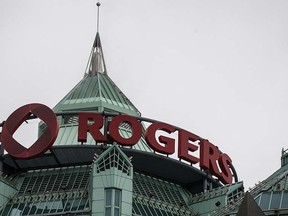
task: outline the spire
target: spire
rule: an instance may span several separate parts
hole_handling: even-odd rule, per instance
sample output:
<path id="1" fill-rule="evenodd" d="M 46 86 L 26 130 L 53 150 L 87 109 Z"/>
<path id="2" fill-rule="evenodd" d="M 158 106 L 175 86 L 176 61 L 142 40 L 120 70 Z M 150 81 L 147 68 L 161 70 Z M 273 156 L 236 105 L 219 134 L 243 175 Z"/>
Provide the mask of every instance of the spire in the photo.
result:
<path id="1" fill-rule="evenodd" d="M 74 110 L 82 111 L 113 112 L 136 116 L 141 116 L 141 113 L 139 111 L 110 78 L 107 73 L 100 37 L 99 30 L 99 8 L 100 4 L 98 1 L 97 5 L 98 9 L 97 18 L 98 16 L 97 25 L 97 31 L 96 35 L 90 54 L 87 65 L 85 71 L 84 78 L 61 100 L 54 108 L 54 112 L 76 111 Z"/>
<path id="2" fill-rule="evenodd" d="M 105 73 L 106 75 L 106 69 L 103 52 L 100 39 L 99 30 L 99 10 L 100 4 L 99 2 L 95 5 L 97 5 L 97 31 L 95 39 L 93 45 L 90 55 L 87 67 L 85 73 L 84 77 L 89 76 L 94 76 L 98 73 Z"/>
<path id="3" fill-rule="evenodd" d="M 99 15 L 100 9 L 99 11 L 100 8 L 100 4 L 101 6 L 100 2 L 97 2 L 96 6 L 97 4 L 97 32 L 99 32 Z"/>
<path id="4" fill-rule="evenodd" d="M 106 68 L 104 60 L 103 52 L 100 39 L 99 32 L 97 32 L 94 42 L 91 54 L 91 58 L 90 63 L 88 75 L 91 76 L 95 76 L 97 72 L 102 73 L 106 73 Z"/>

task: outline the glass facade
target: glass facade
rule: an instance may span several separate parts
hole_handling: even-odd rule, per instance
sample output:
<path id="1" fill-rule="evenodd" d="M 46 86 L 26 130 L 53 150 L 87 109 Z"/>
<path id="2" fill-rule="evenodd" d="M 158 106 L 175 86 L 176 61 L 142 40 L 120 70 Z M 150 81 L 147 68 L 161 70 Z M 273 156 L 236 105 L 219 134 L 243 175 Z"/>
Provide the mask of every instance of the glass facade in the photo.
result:
<path id="1" fill-rule="evenodd" d="M 261 207 L 262 210 L 284 209 L 287 208 L 288 208 L 288 191 L 284 190 L 286 191 L 270 191 L 264 192 L 257 196 L 255 200 L 256 200 L 257 204 Z"/>
<path id="2" fill-rule="evenodd" d="M 120 210 L 121 204 L 121 190 L 114 188 L 108 188 L 106 189 L 105 190 L 105 216 L 120 216 L 121 208 Z"/>
<path id="3" fill-rule="evenodd" d="M 216 188 L 222 185 L 214 179 L 207 177 L 207 173 L 200 170 L 195 171 L 194 167 L 171 158 L 166 158 L 161 154 L 155 154 L 143 138 L 145 134 L 145 126 L 142 124 L 142 135 L 138 143 L 133 146 L 126 146 L 126 151 L 122 151 L 120 146 L 111 139 L 109 129 L 109 117 L 104 119 L 105 125 L 101 128 L 97 128 L 107 133 L 107 143 L 98 143 L 89 135 L 86 143 L 78 143 L 78 117 L 71 113 L 84 111 L 95 112 L 109 112 L 129 115 L 137 117 L 142 116 L 138 110 L 108 76 L 106 71 L 99 34 L 97 33 L 85 76 L 54 108 L 54 112 L 64 112 L 68 115 L 58 117 L 60 125 L 59 133 L 53 147 L 47 153 L 32 160 L 18 160 L 8 155 L 3 163 L 9 178 L 9 183 L 15 185 L 15 193 L 6 197 L 2 194 L 4 204 L 0 208 L 0 216 L 56 216 L 65 215 L 74 216 L 78 215 L 87 216 L 132 216 L 194 216 L 199 215 L 199 208 L 194 210 L 192 206 L 192 189 L 196 191 L 205 191 L 202 187 L 204 180 L 214 182 Z M 119 135 L 126 139 L 131 137 L 133 132 L 130 123 L 122 122 L 118 129 Z M 275 194 L 275 202 L 267 202 L 266 207 L 278 205 L 279 196 Z M 238 192 L 229 194 L 230 199 L 234 200 Z M 44 129 L 45 125 L 41 122 L 39 126 L 40 132 Z M 177 176 L 173 171 L 179 168 Z M 211 200 L 216 195 L 209 194 Z M 150 158 L 149 165 L 144 162 Z M 205 196 L 203 192 L 198 197 Z M 211 212 L 217 207 L 213 206 Z M 226 191 L 223 196 L 228 196 Z M 87 124 L 93 123 L 87 120 Z"/>
<path id="4" fill-rule="evenodd" d="M 18 175 L 14 177 L 14 184 L 18 185 L 18 191 L 13 198 L 9 200 L 0 213 L 1 216 L 14 215 L 12 216 L 25 215 L 45 215 L 68 212 L 78 214 L 84 214 L 89 212 L 90 208 L 88 195 L 89 175 L 89 166 L 79 166 L 75 167 L 69 167 L 45 169 L 29 171 L 27 173 Z"/>

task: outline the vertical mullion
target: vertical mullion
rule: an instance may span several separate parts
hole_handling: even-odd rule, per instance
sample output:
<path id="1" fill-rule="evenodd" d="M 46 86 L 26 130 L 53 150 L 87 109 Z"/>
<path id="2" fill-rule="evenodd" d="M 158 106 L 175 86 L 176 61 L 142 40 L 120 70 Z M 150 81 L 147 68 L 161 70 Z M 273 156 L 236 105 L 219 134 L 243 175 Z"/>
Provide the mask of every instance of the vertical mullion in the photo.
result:
<path id="1" fill-rule="evenodd" d="M 51 211 L 54 205 L 55 199 L 54 192 L 54 188 L 57 181 L 58 176 L 59 172 L 55 177 L 54 182 L 51 188 L 51 194 L 53 198 L 51 201 L 52 201 L 51 207 L 48 213 L 51 213 Z M 55 171 L 55 170 L 56 169 L 52 170 Z M 53 173 L 52 176 L 54 175 Z"/>
<path id="2" fill-rule="evenodd" d="M 63 175 L 60 183 L 58 189 L 57 193 L 59 194 L 59 202 L 57 207 L 56 212 L 58 212 L 60 204 L 62 203 L 60 199 L 61 195 L 62 194 L 65 192 L 61 191 L 60 193 L 61 187 L 61 186 L 63 183 L 65 177 L 65 173 L 68 169 L 68 167 L 66 167 L 66 170 L 62 169 L 59 170 L 58 177 L 61 175 L 59 174 Z M 63 172 L 63 173 L 61 172 L 62 170 Z"/>
<path id="3" fill-rule="evenodd" d="M 73 197 L 74 198 L 70 208 L 70 212 L 73 207 L 75 202 L 75 201 L 77 198 L 77 192 L 75 196 L 73 192 L 74 191 L 74 187 L 77 180 L 80 172 L 81 170 L 81 168 L 78 168 L 78 171 L 73 183 L 71 190 Z M 79 185 L 76 191 L 78 191 L 80 186 L 80 182 Z"/>
<path id="4" fill-rule="evenodd" d="M 67 168 L 65 171 L 65 174 L 64 174 L 63 178 L 64 180 L 66 176 L 70 176 L 68 178 L 65 186 L 67 187 L 73 173 L 73 169 L 75 169 L 75 167 L 74 167 L 70 169 Z M 65 212 L 65 209 L 68 202 L 68 191 L 65 189 L 67 188 L 65 188 L 64 192 L 65 190 L 64 196 L 66 199 L 66 201 L 64 205 L 63 204 L 63 208 L 62 212 Z M 68 172 L 70 173 L 67 173 Z"/>
<path id="5" fill-rule="evenodd" d="M 79 194 L 79 201 L 80 199 L 79 204 L 77 207 L 77 211 L 79 208 L 80 203 L 81 205 L 82 197 L 86 196 L 85 195 L 85 190 L 84 188 L 83 194 L 80 198 L 81 190 L 81 186 L 86 174 L 86 170 L 85 172 L 84 170 L 83 175 L 80 181 L 78 186 L 77 191 Z M 88 180 L 85 186 L 85 189 L 87 184 L 88 184 Z M 88 167 L 84 168 L 87 169 L 87 168 Z"/>
<path id="6" fill-rule="evenodd" d="M 45 197 L 47 196 L 45 195 L 47 192 L 47 188 L 50 182 L 51 178 L 52 175 L 49 175 L 49 178 L 47 182 L 46 186 L 44 190 L 43 197 L 44 195 L 44 200 L 46 200 L 45 206 L 47 206 L 47 204 L 49 200 L 50 199 Z M 47 169 L 44 179 L 45 179 L 47 172 L 49 172 L 50 174 L 50 170 L 48 171 Z M 41 213 L 42 215 L 45 209 L 44 207 Z M 48 192 L 51 193 L 51 191 Z"/>
<path id="7" fill-rule="evenodd" d="M 36 214 L 39 214 L 37 212 L 40 205 L 42 201 L 43 198 L 44 200 L 45 196 L 43 193 L 41 196 L 40 192 L 41 194 L 40 188 L 41 190 L 41 185 L 43 185 L 43 181 L 44 181 L 48 170 L 46 169 L 45 173 L 44 174 L 39 187 L 37 191 L 36 195 L 38 198 L 40 194 L 41 199 L 42 200 L 38 201 L 38 204 L 36 210 Z"/>
<path id="8" fill-rule="evenodd" d="M 36 172 L 34 170 L 31 175 L 28 174 L 29 181 L 28 179 L 28 181 L 25 189 L 23 193 L 24 194 L 28 193 L 27 192 L 28 187 L 29 189 L 29 185 L 34 173 Z M 23 183 L 24 181 L 26 177 L 24 177 Z M 34 185 L 36 181 L 35 181 L 33 185 L 34 187 Z M 32 188 L 31 191 L 32 193 Z M 19 192 L 18 193 L 19 195 Z"/>
<path id="9" fill-rule="evenodd" d="M 35 196 L 33 200 L 32 198 L 31 206 L 29 210 L 27 215 L 30 215 L 30 213 L 32 209 L 33 205 L 35 202 L 36 200 L 36 205 L 35 206 L 37 205 L 36 209 L 36 213 L 38 208 L 38 207 L 40 203 L 38 200 L 38 194 L 40 187 L 39 187 L 36 193 L 35 192 Z M 40 170 L 35 181 L 33 185 L 33 188 L 31 189 L 31 193 L 34 188 L 36 184 L 36 181 L 37 183 L 39 177 L 42 177 L 41 172 Z M 45 176 L 46 175 L 44 175 L 40 185 L 41 185 Z M 38 203 L 38 206 L 37 204 Z"/>
<path id="10" fill-rule="evenodd" d="M 87 200 L 89 204 L 88 192 L 88 188 L 87 188 L 89 184 L 89 181 L 90 177 L 89 175 L 85 186 L 83 189 L 83 194 L 81 196 L 79 204 L 77 208 L 77 210 L 79 210 L 79 206 L 81 203 L 83 199 L 84 197 L 85 199 L 85 194 L 87 190 L 87 198 L 85 206 L 87 205 Z M 86 166 L 86 170 L 85 172 L 86 174 L 86 172 L 88 168 L 88 166 Z M 85 177 L 85 173 L 84 175 Z M 82 180 L 83 182 L 83 179 Z M 80 189 L 80 186 L 79 187 Z M 89 207 L 90 209 L 90 206 Z"/>

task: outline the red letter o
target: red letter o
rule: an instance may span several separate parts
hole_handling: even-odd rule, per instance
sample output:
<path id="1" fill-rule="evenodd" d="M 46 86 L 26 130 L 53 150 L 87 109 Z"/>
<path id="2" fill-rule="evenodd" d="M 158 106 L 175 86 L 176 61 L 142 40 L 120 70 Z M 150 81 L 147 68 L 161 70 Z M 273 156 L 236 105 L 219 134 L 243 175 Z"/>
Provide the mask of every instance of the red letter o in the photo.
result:
<path id="1" fill-rule="evenodd" d="M 115 142 L 116 141 L 118 144 L 126 146 L 131 146 L 135 144 L 140 140 L 142 133 L 141 125 L 138 120 L 134 117 L 126 115 L 121 115 L 114 117 L 110 123 L 109 128 L 109 134 Z M 128 123 L 131 127 L 131 137 L 127 138 L 122 137 L 119 132 L 120 132 L 119 129 L 120 125 L 124 122 Z"/>

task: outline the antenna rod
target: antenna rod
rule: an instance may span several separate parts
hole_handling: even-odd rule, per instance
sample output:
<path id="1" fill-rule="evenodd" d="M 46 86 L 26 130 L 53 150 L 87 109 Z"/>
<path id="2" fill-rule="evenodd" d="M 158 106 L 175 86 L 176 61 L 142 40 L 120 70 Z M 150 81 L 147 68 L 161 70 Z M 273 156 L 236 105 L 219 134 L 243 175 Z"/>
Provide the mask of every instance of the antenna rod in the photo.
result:
<path id="1" fill-rule="evenodd" d="M 99 9 L 101 4 L 99 3 L 101 2 L 97 2 L 96 6 L 97 4 L 97 32 L 99 32 Z"/>

